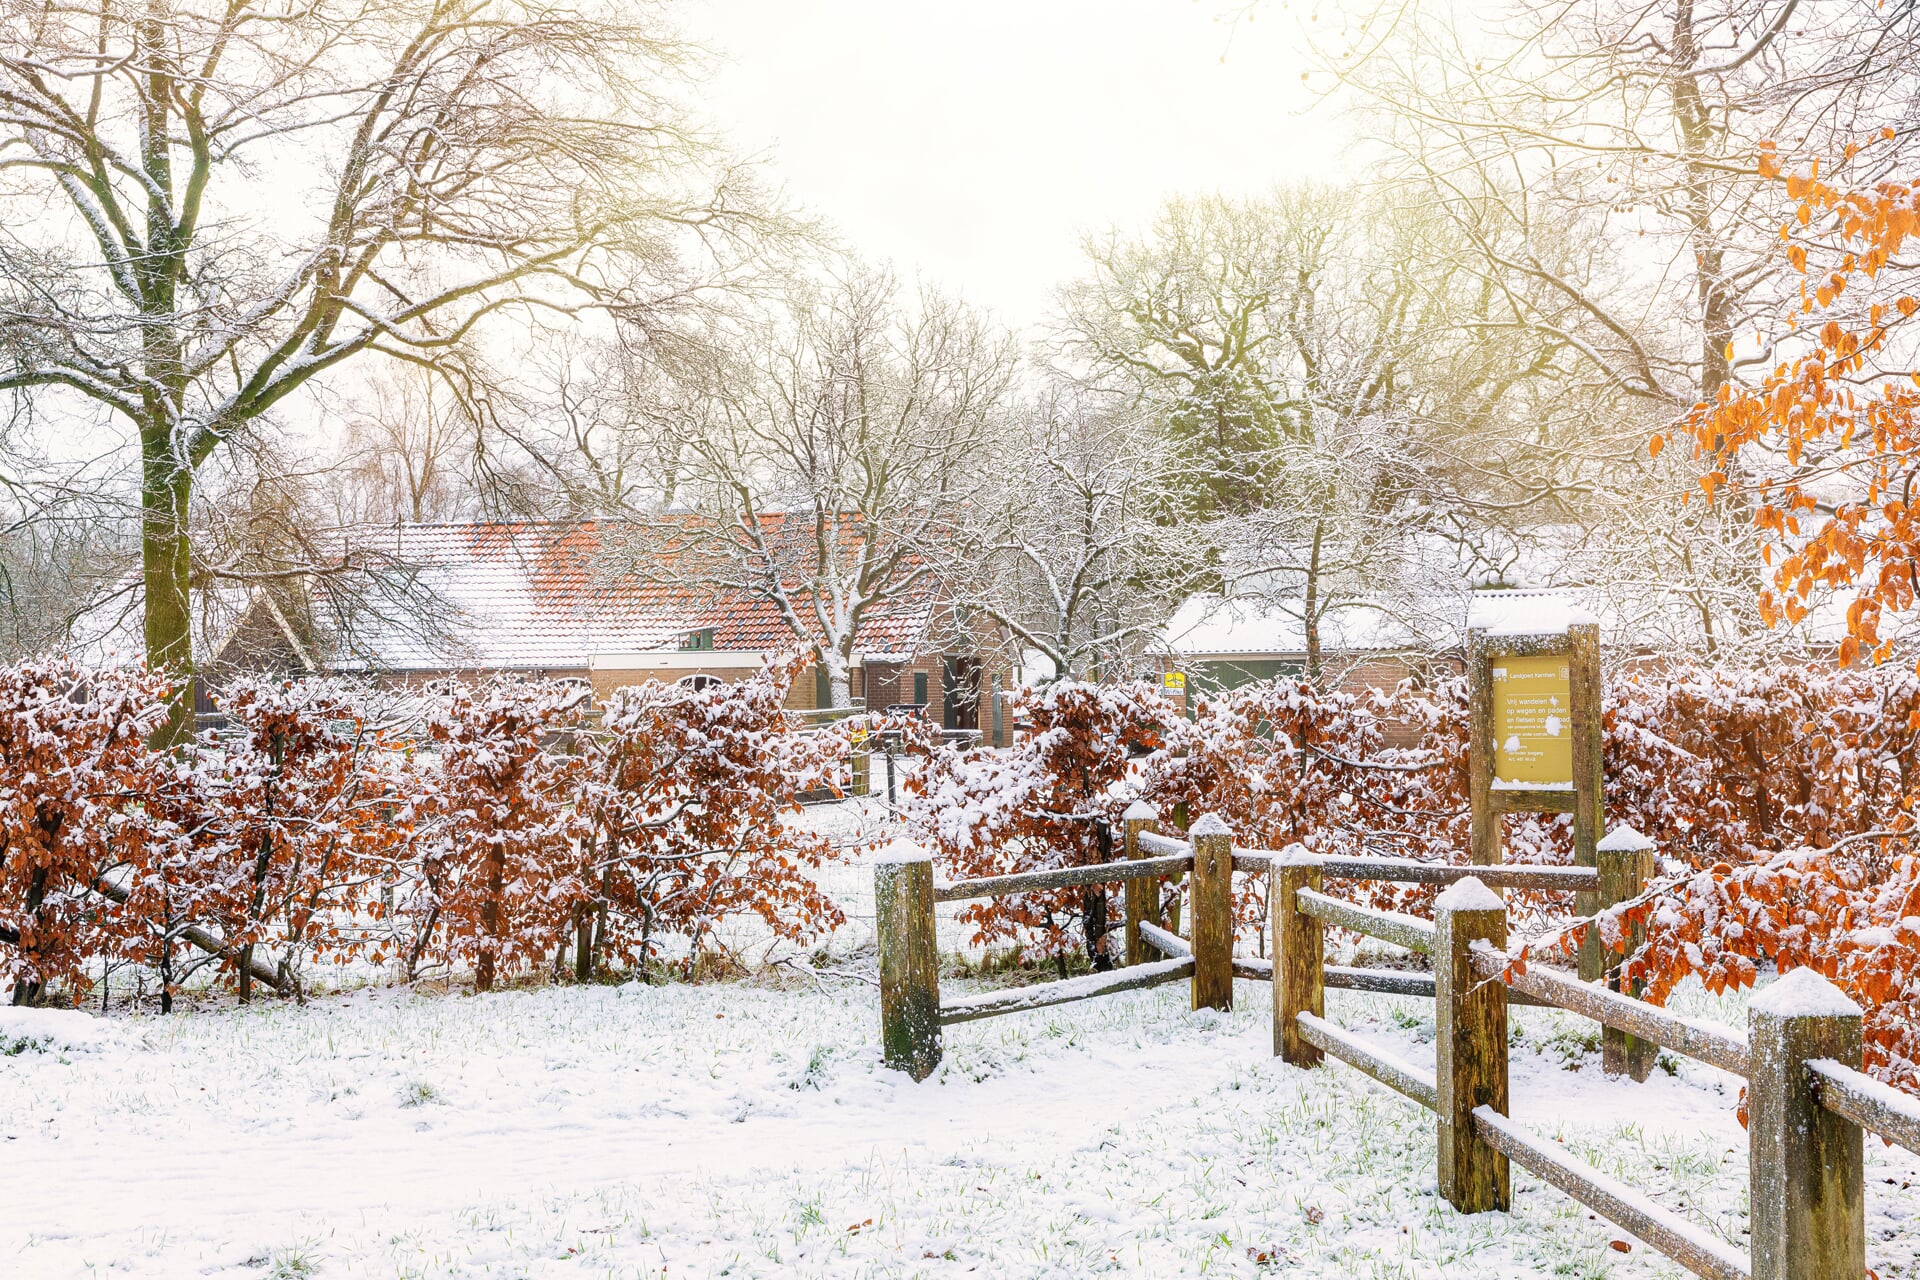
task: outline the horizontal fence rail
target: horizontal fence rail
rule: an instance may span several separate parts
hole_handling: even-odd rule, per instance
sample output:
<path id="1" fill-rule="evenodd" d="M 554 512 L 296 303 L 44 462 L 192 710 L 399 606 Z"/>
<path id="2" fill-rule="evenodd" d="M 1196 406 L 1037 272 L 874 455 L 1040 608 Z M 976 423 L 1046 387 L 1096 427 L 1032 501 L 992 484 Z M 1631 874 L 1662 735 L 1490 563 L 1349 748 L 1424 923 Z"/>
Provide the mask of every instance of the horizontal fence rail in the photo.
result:
<path id="1" fill-rule="evenodd" d="M 942 1029 L 946 1026 L 1188 980 L 1194 1007 L 1231 1008 L 1233 978 L 1240 970 L 1233 955 L 1231 831 L 1217 817 L 1203 818 L 1184 841 L 1157 834 L 1158 813 L 1138 804 L 1125 814 L 1125 858 L 1095 865 L 1047 868 L 936 884 L 929 854 L 909 842 L 900 841 L 875 857 L 875 919 L 880 955 L 882 1044 L 885 1064 L 922 1080 L 934 1070 L 942 1056 Z M 937 904 L 1096 885 L 1124 885 L 1126 964 L 1121 968 L 1014 989 L 979 993 L 941 1003 L 934 909 Z M 1190 939 L 1163 927 L 1163 882 L 1177 876 L 1190 902 Z"/>
<path id="2" fill-rule="evenodd" d="M 1113 862 L 1075 867 L 1053 868 L 940 884 L 934 888 L 934 902 L 942 903 L 1070 887 L 1122 882 L 1137 879 L 1159 878 L 1192 869 L 1192 854 L 1183 855 Z"/>
<path id="3" fill-rule="evenodd" d="M 1628 1230 L 1669 1257 L 1709 1280 L 1751 1280 L 1751 1271 L 1735 1250 L 1638 1192 L 1571 1156 L 1555 1142 L 1542 1142 L 1493 1109 L 1482 1106 L 1471 1112 L 1477 1135 L 1492 1148 L 1536 1176 Z"/>
<path id="4" fill-rule="evenodd" d="M 1137 805 L 1125 814 L 1125 858 L 1093 866 L 1053 868 L 937 885 L 926 853 L 901 845 L 876 859 L 876 924 L 880 934 L 882 1039 L 886 1063 L 922 1079 L 939 1063 L 942 1027 L 1188 980 L 1194 1007 L 1231 1008 L 1234 977 L 1270 983 L 1275 1053 L 1291 1065 L 1312 1066 L 1331 1056 L 1436 1113 L 1439 1192 L 1462 1213 L 1510 1208 L 1509 1161 L 1556 1187 L 1690 1270 L 1713 1280 L 1857 1280 L 1865 1271 L 1863 1134 L 1872 1132 L 1920 1153 L 1920 1102 L 1860 1071 L 1862 1014 L 1840 990 L 1808 969 L 1789 972 L 1753 998 L 1746 1033 L 1686 1018 L 1601 984 L 1624 958 L 1588 936 L 1578 978 L 1541 966 L 1515 967 L 1507 948 L 1507 909 L 1494 888 L 1579 892 L 1582 914 L 1628 900 L 1643 888 L 1652 853 L 1638 836 L 1598 850 L 1599 867 L 1446 867 L 1408 859 L 1320 857 L 1301 849 L 1235 851 L 1227 827 L 1211 815 L 1195 822 L 1186 841 L 1158 835 L 1153 810 Z M 1510 1120 L 1507 1007 L 1520 1003 L 1557 1008 L 1602 1024 L 1605 1071 L 1642 1079 L 1656 1046 L 1686 1055 L 1747 1080 L 1751 1256 Z M 1125 967 L 940 1003 L 934 933 L 935 903 L 1103 883 L 1125 885 Z M 1323 1002 L 1327 988 L 1431 999 L 1437 1023 L 1431 1073 L 1328 1021 Z M 1321 891 L 1326 878 L 1442 884 L 1432 921 L 1344 901 Z M 1233 873 L 1268 875 L 1272 959 L 1235 956 L 1231 881 Z M 1326 965 L 1325 928 L 1344 929 L 1433 957 L 1431 972 Z M 1187 937 L 1167 926 L 1185 898 Z"/>
<path id="5" fill-rule="evenodd" d="M 1512 1201 L 1507 1162 L 1517 1164 L 1695 1273 L 1716 1280 L 1855 1280 L 1866 1271 L 1863 1136 L 1870 1132 L 1920 1151 L 1920 1102 L 1860 1071 L 1862 1013 L 1842 991 L 1809 969 L 1793 970 L 1753 997 L 1745 1033 L 1676 1015 L 1602 986 L 1536 966 L 1515 970 L 1506 948 L 1506 906 L 1485 882 L 1465 877 L 1436 899 L 1434 925 L 1410 931 L 1403 918 L 1331 899 L 1318 888 L 1329 867 L 1295 854 L 1274 864 L 1275 1052 L 1300 1067 L 1334 1057 L 1437 1112 L 1440 1193 L 1464 1213 L 1507 1209 Z M 1747 1080 L 1750 1248 L 1743 1250 L 1571 1155 L 1557 1142 L 1537 1137 L 1508 1118 L 1507 1007 L 1523 998 L 1594 1019 L 1632 1045 L 1665 1046 Z M 1434 998 L 1437 1031 L 1433 1077 L 1327 1022 L 1319 1005 L 1328 985 Z M 1433 975 L 1326 967 L 1322 929 L 1330 923 L 1398 943 L 1427 941 Z M 1610 1074 L 1632 1074 L 1626 1064 L 1608 1059 Z"/>
<path id="6" fill-rule="evenodd" d="M 1329 878 L 1448 885 L 1473 876 L 1492 888 L 1574 892 L 1598 890 L 1600 884 L 1598 868 L 1575 866 L 1534 866 L 1512 865 L 1480 866 L 1432 863 L 1400 858 L 1372 858 L 1236 849 L 1233 856 L 1235 871 L 1267 871 L 1284 859 L 1293 865 L 1316 867 Z"/>
<path id="7" fill-rule="evenodd" d="M 1160 856 L 1178 856 L 1191 857 L 1193 850 L 1189 841 L 1166 836 L 1149 830 L 1144 830 L 1137 833 L 1138 846 L 1142 851 Z"/>
<path id="8" fill-rule="evenodd" d="M 1006 990 L 959 998 L 940 1007 L 939 1022 L 943 1026 L 1083 1000 L 1133 990 L 1140 990 L 1190 978 L 1195 968 L 1191 956 Z"/>
<path id="9" fill-rule="evenodd" d="M 1343 989 L 1379 994 L 1432 998 L 1435 994 L 1435 980 L 1433 974 L 1399 970 L 1326 965 L 1323 969 L 1323 986 L 1328 989 Z"/>
<path id="10" fill-rule="evenodd" d="M 1829 1059 L 1814 1059 L 1806 1063 L 1815 1099 L 1821 1107 L 1920 1155 L 1920 1099 L 1893 1088 L 1866 1074 Z"/>
<path id="11" fill-rule="evenodd" d="M 1465 866 L 1425 863 L 1409 859 L 1322 857 L 1317 860 L 1324 875 L 1335 878 L 1449 885 L 1472 876 L 1491 888 L 1556 891 L 1585 891 L 1599 888 L 1598 868 L 1571 866 Z"/>
<path id="12" fill-rule="evenodd" d="M 1150 923 L 1143 922 L 1138 926 L 1141 937 L 1147 941 L 1163 954 L 1174 957 L 1190 957 L 1192 953 L 1192 946 L 1186 939 L 1165 929 Z"/>
<path id="13" fill-rule="evenodd" d="M 1438 1109 L 1437 1085 L 1433 1073 L 1425 1072 L 1389 1053 L 1367 1046 L 1365 1042 L 1316 1015 L 1302 1013 L 1297 1020 L 1301 1036 L 1311 1044 L 1419 1103 L 1431 1111 Z"/>
<path id="14" fill-rule="evenodd" d="M 1506 956 L 1482 951 L 1471 957 L 1476 976 L 1506 983 L 1511 989 L 1531 996 L 1543 1004 L 1580 1014 L 1745 1078 L 1750 1074 L 1750 1054 L 1746 1040 L 1736 1032 L 1686 1018 L 1620 994 L 1535 966 L 1507 976 L 1508 962 Z"/>
<path id="15" fill-rule="evenodd" d="M 1330 925 L 1343 928 L 1424 954 L 1431 954 L 1434 942 L 1434 927 L 1431 923 L 1409 915 L 1355 905 L 1310 889 L 1298 891 L 1299 908 L 1302 912 Z"/>
<path id="16" fill-rule="evenodd" d="M 1435 980 L 1433 974 L 1402 970 L 1326 965 L 1323 970 L 1323 984 L 1325 988 L 1432 999 L 1435 995 Z M 1525 1007 L 1556 1007 L 1525 993 L 1509 992 L 1509 1004 Z"/>

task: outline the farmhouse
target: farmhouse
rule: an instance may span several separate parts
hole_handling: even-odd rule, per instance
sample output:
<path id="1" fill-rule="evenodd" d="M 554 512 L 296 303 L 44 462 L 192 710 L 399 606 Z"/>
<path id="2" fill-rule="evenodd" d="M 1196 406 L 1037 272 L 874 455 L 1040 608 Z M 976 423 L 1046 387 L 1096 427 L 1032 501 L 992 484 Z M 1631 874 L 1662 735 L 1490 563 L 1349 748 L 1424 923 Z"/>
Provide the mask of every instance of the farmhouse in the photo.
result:
<path id="1" fill-rule="evenodd" d="M 1164 668 L 1185 673 L 1195 697 L 1234 689 L 1247 684 L 1306 673 L 1308 650 L 1305 622 L 1297 603 L 1264 596 L 1201 592 L 1188 596 L 1161 631 L 1158 646 Z M 1459 642 L 1456 635 L 1438 645 L 1412 625 L 1404 615 L 1370 603 L 1352 603 L 1327 612 L 1319 623 L 1322 665 L 1341 687 L 1390 689 L 1406 677 L 1423 671 Z"/>
<path id="2" fill-rule="evenodd" d="M 344 548 L 352 573 L 315 573 L 301 594 L 258 590 L 202 654 L 201 666 L 212 689 L 239 671 L 333 672 L 403 683 L 509 673 L 589 683 L 597 698 L 645 680 L 735 682 L 750 675 L 772 658 L 806 647 L 765 595 L 704 580 L 664 552 L 637 568 L 616 524 L 597 520 L 402 524 L 358 535 Z M 911 703 L 947 729 L 977 729 L 983 664 L 962 642 L 938 583 L 928 578 L 921 587 L 878 605 L 862 620 L 853 667 L 852 697 L 872 708 Z M 831 704 L 827 672 L 816 663 L 795 682 L 790 705 L 809 710 Z"/>

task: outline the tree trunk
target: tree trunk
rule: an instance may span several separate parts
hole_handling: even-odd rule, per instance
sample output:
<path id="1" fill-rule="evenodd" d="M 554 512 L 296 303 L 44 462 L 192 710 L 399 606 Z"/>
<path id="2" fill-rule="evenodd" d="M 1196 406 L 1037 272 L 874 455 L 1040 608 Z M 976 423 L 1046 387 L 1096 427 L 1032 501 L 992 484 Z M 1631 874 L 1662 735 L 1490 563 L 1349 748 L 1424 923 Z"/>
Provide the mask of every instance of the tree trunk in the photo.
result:
<path id="1" fill-rule="evenodd" d="M 1700 399 L 1711 403 L 1732 374 L 1727 349 L 1732 339 L 1733 305 L 1725 278 L 1725 246 L 1713 221 L 1715 194 L 1712 188 L 1719 167 L 1712 149 L 1716 140 L 1711 110 L 1703 95 L 1699 77 L 1694 74 L 1702 54 L 1694 27 L 1694 0 L 1680 0 L 1676 6 L 1672 38 L 1674 74 L 1671 84 L 1673 107 L 1686 160 L 1685 211 L 1694 256 L 1701 343 Z"/>
<path id="2" fill-rule="evenodd" d="M 165 423 L 143 429 L 142 523 L 141 536 L 143 579 L 144 640 L 149 668 L 167 673 L 176 683 L 166 719 L 154 733 L 154 745 L 167 748 L 187 740 L 194 733 L 190 590 L 191 556 L 188 522 L 193 477 L 185 460 L 176 457 Z"/>
<path id="3" fill-rule="evenodd" d="M 850 708 L 852 704 L 851 679 L 852 657 L 850 652 L 835 652 L 833 661 L 828 661 L 824 652 L 821 658 L 822 666 L 827 674 L 828 705 L 834 709 Z M 847 647 L 851 649 L 850 640 Z"/>
<path id="4" fill-rule="evenodd" d="M 1083 922 L 1089 962 L 1095 972 L 1113 969 L 1113 960 L 1102 943 L 1110 930 L 1108 894 L 1104 886 L 1090 886 L 1083 896 Z M 1101 819 L 1094 824 L 1094 861 L 1100 865 L 1115 860 L 1111 826 Z"/>
<path id="5" fill-rule="evenodd" d="M 273 846 L 270 823 L 276 808 L 276 788 L 270 781 L 264 793 L 262 812 L 257 816 L 263 826 L 252 875 L 252 890 L 249 913 L 244 925 L 249 933 L 262 922 L 266 904 L 267 886 Z M 252 982 L 252 963 L 254 944 L 250 941 L 241 948 L 239 998 L 241 1003 L 250 1003 Z M 276 779 L 285 771 L 285 734 L 275 733 L 272 740 L 270 755 Z"/>
<path id="6" fill-rule="evenodd" d="M 163 930 L 160 959 L 161 1000 L 160 1005 L 162 1014 L 171 1014 L 173 1006 L 173 931 L 174 919 L 169 903 L 163 910 L 162 926 Z"/>
<path id="7" fill-rule="evenodd" d="M 36 917 L 44 900 L 49 876 L 49 868 L 39 865 L 31 874 L 25 899 L 22 926 L 23 934 L 28 923 Z M 37 978 L 31 981 L 16 981 L 13 991 L 12 1002 L 16 1007 L 37 1004 L 44 985 L 44 979 Z"/>
<path id="8" fill-rule="evenodd" d="M 477 959 L 475 979 L 476 990 L 484 992 L 492 990 L 496 975 L 496 952 L 501 936 L 501 902 L 504 891 L 504 852 L 496 846 L 486 856 L 486 897 L 481 908 L 482 948 Z"/>
<path id="9" fill-rule="evenodd" d="M 589 904 L 583 903 L 575 907 L 575 980 L 583 984 L 592 981 L 594 974 L 594 916 Z"/>
<path id="10" fill-rule="evenodd" d="M 1086 889 L 1083 905 L 1087 953 L 1091 967 L 1095 972 L 1111 970 L 1114 964 L 1103 945 L 1104 938 L 1109 934 L 1108 899 L 1105 889 L 1098 887 Z"/>
<path id="11" fill-rule="evenodd" d="M 1316 521 L 1306 575 L 1303 610 L 1306 651 L 1306 677 L 1311 682 L 1317 682 L 1321 668 L 1321 640 L 1319 628 L 1319 576 L 1324 534 L 1324 524 Z"/>

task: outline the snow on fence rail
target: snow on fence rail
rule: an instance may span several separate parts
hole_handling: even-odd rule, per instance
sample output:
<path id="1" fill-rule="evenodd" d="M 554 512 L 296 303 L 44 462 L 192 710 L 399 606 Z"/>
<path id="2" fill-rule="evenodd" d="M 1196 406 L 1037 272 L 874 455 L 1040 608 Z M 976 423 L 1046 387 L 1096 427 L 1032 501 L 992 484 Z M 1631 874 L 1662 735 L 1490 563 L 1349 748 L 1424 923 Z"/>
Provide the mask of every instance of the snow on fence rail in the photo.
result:
<path id="1" fill-rule="evenodd" d="M 1578 866 L 1505 866 L 1483 867 L 1428 863 L 1411 859 L 1283 854 L 1268 850 L 1234 850 L 1234 866 L 1236 871 L 1268 871 L 1281 856 L 1308 856 L 1327 877 L 1408 883 L 1450 884 L 1471 876 L 1494 888 L 1513 888 L 1540 891 L 1597 891 L 1601 885 L 1599 868 Z"/>
<path id="2" fill-rule="evenodd" d="M 1749 1052 L 1747 1041 L 1735 1031 L 1679 1016 L 1601 987 L 1595 987 L 1553 971 L 1532 968 L 1510 972 L 1506 957 L 1482 952 L 1471 957 L 1476 976 L 1505 983 L 1511 991 L 1524 993 L 1540 1004 L 1570 1011 L 1743 1077 L 1749 1074 Z"/>
<path id="3" fill-rule="evenodd" d="M 939 1063 L 942 1026 L 1185 980 L 1191 981 L 1193 1007 L 1230 1008 L 1237 965 L 1232 953 L 1231 877 L 1236 867 L 1230 832 L 1217 818 L 1202 818 L 1184 842 L 1157 834 L 1157 812 L 1138 804 L 1125 815 L 1125 858 L 1105 864 L 1039 870 L 936 885 L 929 857 L 904 841 L 882 854 L 875 862 L 876 919 L 880 945 L 883 1054 L 888 1065 L 922 1079 Z M 1126 966 L 1117 970 L 1004 992 L 985 993 L 942 1004 L 938 990 L 934 908 L 939 903 L 1095 884 L 1125 884 Z M 1182 939 L 1163 928 L 1158 883 L 1165 876 L 1190 873 L 1192 940 Z M 1164 952 L 1171 958 L 1150 960 L 1150 951 Z"/>
<path id="4" fill-rule="evenodd" d="M 1333 901 L 1318 890 L 1323 860 L 1294 855 L 1273 861 L 1275 1052 L 1303 1068 L 1336 1057 L 1437 1113 L 1440 1192 L 1463 1213 L 1510 1207 L 1509 1160 L 1618 1224 L 1693 1272 L 1717 1280 L 1856 1280 L 1865 1270 L 1863 1133 L 1871 1131 L 1920 1152 L 1920 1103 L 1861 1072 L 1861 1011 L 1839 989 L 1809 969 L 1796 970 L 1754 998 L 1747 1034 L 1683 1017 L 1555 972 L 1517 966 L 1506 954 L 1506 905 L 1482 880 L 1460 878 L 1435 901 L 1435 921 L 1424 937 L 1410 936 L 1404 917 Z M 1540 1003 L 1592 1018 L 1613 1030 L 1707 1062 L 1748 1080 L 1752 1226 L 1749 1256 L 1509 1120 L 1506 1009 L 1519 993 Z M 1431 1076 L 1325 1021 L 1324 925 L 1332 923 L 1398 943 L 1431 942 L 1437 1059 Z M 1627 882 L 1619 867 L 1601 866 L 1602 881 Z"/>
<path id="5" fill-rule="evenodd" d="M 1806 1062 L 1816 1101 L 1824 1108 L 1915 1153 L 1920 1153 L 1920 1101 L 1862 1072 L 1834 1060 L 1821 1058 Z"/>
<path id="6" fill-rule="evenodd" d="M 1202 818 L 1184 840 L 1157 831 L 1159 814 L 1141 803 L 1126 813 L 1124 858 L 1104 864 L 1036 870 L 948 883 L 934 882 L 930 859 L 915 846 L 899 844 L 875 861 L 875 917 L 881 952 L 883 1035 L 887 1063 L 922 1078 L 939 1063 L 942 1026 L 1191 979 L 1193 1007 L 1231 1007 L 1233 978 L 1274 982 L 1274 962 L 1232 954 L 1231 877 L 1234 873 L 1270 875 L 1289 854 L 1233 848 L 1229 829 L 1216 818 Z M 942 1005 L 938 995 L 934 906 L 995 896 L 1099 884 L 1125 885 L 1126 969 L 1007 992 L 982 994 Z M 1430 950 L 1431 925 L 1414 917 L 1365 910 L 1316 893 L 1311 906 L 1331 922 L 1423 952 Z M 1470 870 L 1402 859 L 1330 858 L 1316 861 L 1328 876 L 1426 883 L 1456 882 Z M 1434 982 L 1428 975 L 1336 967 L 1321 976 L 1328 987 L 1431 996 Z M 1511 867 L 1495 872 L 1501 884 L 1529 888 L 1593 890 L 1598 884 L 1594 869 Z M 1163 928 L 1158 881 L 1191 871 L 1191 941 Z"/>
<path id="7" fill-rule="evenodd" d="M 1297 846 L 1284 851 L 1234 850 L 1225 824 L 1203 817 L 1183 842 L 1158 834 L 1153 810 L 1137 805 L 1126 814 L 1125 860 L 935 886 L 927 854 L 899 844 L 875 864 L 884 1044 L 886 1063 L 922 1080 L 939 1062 L 941 1026 L 1190 979 L 1194 1007 L 1230 1008 L 1234 976 L 1271 984 L 1275 1056 L 1306 1068 L 1333 1056 L 1435 1112 L 1440 1193 L 1464 1213 L 1510 1208 L 1510 1161 L 1564 1191 L 1695 1273 L 1716 1280 L 1856 1280 L 1865 1271 L 1864 1132 L 1920 1152 L 1920 1102 L 1862 1073 L 1861 1011 L 1840 990 L 1810 970 L 1796 970 L 1754 998 L 1747 1034 L 1673 1014 L 1597 984 L 1509 959 L 1506 909 L 1494 886 L 1577 892 L 1586 911 L 1638 894 L 1649 858 L 1643 841 L 1598 850 L 1599 867 L 1441 867 L 1398 859 L 1321 858 Z M 1607 1029 L 1606 1070 L 1643 1079 L 1656 1045 L 1696 1058 L 1748 1080 L 1752 1241 L 1748 1256 L 1508 1119 L 1507 1010 L 1510 1003 L 1546 1005 L 1591 1018 Z M 933 923 L 935 902 L 1096 883 L 1126 884 L 1127 967 L 1054 983 L 939 1002 Z M 1374 1047 L 1325 1019 L 1324 992 L 1332 988 L 1430 997 L 1436 1001 L 1435 1065 L 1431 1072 Z M 1447 884 L 1430 922 L 1339 900 L 1321 891 L 1325 877 Z M 1327 966 L 1324 929 L 1331 924 L 1433 956 L 1432 974 Z M 1273 961 L 1232 955 L 1231 875 L 1268 874 Z M 1158 877 L 1190 870 L 1191 938 L 1174 934 L 1159 919 Z M 1596 979 L 1623 957 L 1592 949 L 1581 958 Z"/>
<path id="8" fill-rule="evenodd" d="M 939 1006 L 939 1023 L 946 1025 L 1046 1007 L 1131 990 L 1144 989 L 1192 977 L 1194 961 L 1188 956 L 1145 965 L 1133 966 L 1033 986 L 966 997 Z"/>
<path id="9" fill-rule="evenodd" d="M 1155 878 L 1183 872 L 1192 866 L 1192 854 L 1025 872 L 935 885 L 934 901 L 941 903 L 998 896 L 1028 891 L 1120 882 L 1138 878 Z"/>

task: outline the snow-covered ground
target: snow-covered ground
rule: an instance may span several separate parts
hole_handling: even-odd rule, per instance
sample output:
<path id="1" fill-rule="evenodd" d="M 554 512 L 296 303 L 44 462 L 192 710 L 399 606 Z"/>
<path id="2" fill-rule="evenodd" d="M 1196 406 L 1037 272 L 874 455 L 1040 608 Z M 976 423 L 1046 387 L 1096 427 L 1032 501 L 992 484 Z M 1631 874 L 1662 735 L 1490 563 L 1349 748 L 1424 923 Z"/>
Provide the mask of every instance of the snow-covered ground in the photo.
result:
<path id="1" fill-rule="evenodd" d="M 1435 1197 L 1431 1118 L 1341 1065 L 1300 1072 L 1272 1059 L 1265 987 L 1242 981 L 1233 1014 L 1189 1013 L 1184 985 L 949 1028 L 944 1066 L 921 1085 L 879 1067 L 871 988 L 772 990 L 743 985 L 548 989 L 434 997 L 387 989 L 164 1018 L 0 1010 L 0 1241 L 8 1277 L 324 1277 L 1037 1276 L 1642 1277 L 1680 1274 L 1645 1248 L 1517 1170 L 1515 1213 L 1460 1218 Z M 1746 1140 L 1733 1115 L 1734 1083 L 1691 1064 L 1639 1086 L 1603 1079 L 1574 1019 L 1519 1009 L 1513 1091 L 1517 1116 L 1737 1242 L 1743 1239 Z M 1920 1159 L 1868 1145 L 1869 1258 L 1883 1280 L 1920 1274 Z M 1431 1010 L 1419 1002 L 1334 993 L 1331 1014 L 1412 1059 L 1431 1061 Z"/>

